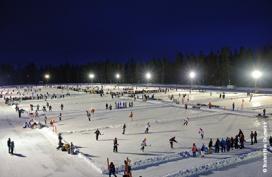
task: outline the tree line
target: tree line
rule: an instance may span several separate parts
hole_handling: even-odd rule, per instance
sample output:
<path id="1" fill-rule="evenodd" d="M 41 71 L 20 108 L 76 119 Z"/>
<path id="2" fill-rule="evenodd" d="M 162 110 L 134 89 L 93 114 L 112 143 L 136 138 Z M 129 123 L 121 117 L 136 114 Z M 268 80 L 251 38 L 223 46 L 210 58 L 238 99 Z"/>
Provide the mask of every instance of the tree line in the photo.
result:
<path id="1" fill-rule="evenodd" d="M 199 54 L 185 53 L 178 52 L 173 60 L 166 57 L 157 58 L 153 58 L 143 61 L 136 58 L 131 58 L 124 62 L 120 62 L 109 60 L 90 62 L 82 65 L 68 63 L 55 66 L 56 65 L 38 66 L 33 63 L 29 63 L 22 66 L 17 66 L 10 64 L 0 64 L 0 85 L 11 84 L 37 84 L 45 81 L 44 74 L 49 73 L 51 77 L 48 82 L 53 83 L 78 83 L 91 82 L 87 75 L 91 72 L 95 73 L 95 78 L 92 82 L 113 83 L 117 82 L 114 74 L 119 73 L 121 76 L 119 83 L 146 83 L 144 75 L 148 70 L 152 75 L 150 82 L 154 83 L 169 84 L 189 84 L 188 72 L 194 70 L 197 74 L 193 84 L 204 85 L 226 86 L 230 84 L 237 86 L 253 86 L 254 82 L 250 74 L 253 69 L 260 69 L 263 73 L 263 77 L 257 81 L 261 87 L 272 87 L 272 46 L 266 46 L 256 51 L 249 48 L 242 47 L 236 50 L 232 50 L 226 46 L 215 52 L 214 51 L 207 53 L 200 52 Z"/>

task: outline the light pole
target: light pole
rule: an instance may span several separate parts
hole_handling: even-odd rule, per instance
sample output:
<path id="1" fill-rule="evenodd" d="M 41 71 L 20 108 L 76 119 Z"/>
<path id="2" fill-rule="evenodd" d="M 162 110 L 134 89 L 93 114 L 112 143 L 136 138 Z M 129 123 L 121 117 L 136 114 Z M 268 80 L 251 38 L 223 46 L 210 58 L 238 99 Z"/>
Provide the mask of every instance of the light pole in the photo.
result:
<path id="1" fill-rule="evenodd" d="M 46 81 L 47 84 L 50 78 L 50 73 L 49 75 L 48 73 L 44 75 L 44 77 Z"/>
<path id="2" fill-rule="evenodd" d="M 255 71 L 252 71 L 251 75 L 254 80 L 254 82 L 255 94 L 257 91 L 257 84 L 258 78 L 259 80 L 262 76 L 262 72 L 258 70 L 253 70 Z"/>
<path id="3" fill-rule="evenodd" d="M 190 71 L 188 77 L 189 75 L 190 83 L 190 94 L 192 90 L 192 85 L 194 78 L 195 80 L 196 74 L 194 71 Z"/>
<path id="4" fill-rule="evenodd" d="M 145 78 L 147 81 L 148 84 L 150 80 L 151 80 L 152 76 L 153 75 L 149 72 L 146 72 L 145 77 Z"/>
<path id="5" fill-rule="evenodd" d="M 117 74 L 116 72 L 115 77 L 117 81 L 117 83 L 118 83 L 121 77 L 121 76 L 118 72 Z"/>
<path id="6" fill-rule="evenodd" d="M 95 77 L 95 74 L 94 73 L 90 73 L 89 76 L 90 81 L 91 79 L 91 83 L 92 83 Z"/>

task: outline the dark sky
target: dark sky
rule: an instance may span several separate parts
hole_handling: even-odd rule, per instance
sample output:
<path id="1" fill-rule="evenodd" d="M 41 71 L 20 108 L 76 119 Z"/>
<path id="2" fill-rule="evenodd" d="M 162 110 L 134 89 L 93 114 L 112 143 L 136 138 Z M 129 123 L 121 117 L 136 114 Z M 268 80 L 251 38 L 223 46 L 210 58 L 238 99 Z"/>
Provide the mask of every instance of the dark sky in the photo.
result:
<path id="1" fill-rule="evenodd" d="M 113 0 L 73 0 L 20 0 L 16 1 L 10 0 L 0 0 L 0 62 L 17 63 L 33 61 L 44 63 L 63 63 L 67 62 L 82 63 L 94 60 L 107 59 L 122 61 L 130 57 L 140 58 L 144 59 L 165 56 L 174 57 L 177 52 L 194 52 L 216 50 L 222 47 L 240 48 L 240 46 L 251 47 L 255 49 L 266 44 L 272 44 L 272 0 L 187 0 L 127 0 L 123 1 Z"/>

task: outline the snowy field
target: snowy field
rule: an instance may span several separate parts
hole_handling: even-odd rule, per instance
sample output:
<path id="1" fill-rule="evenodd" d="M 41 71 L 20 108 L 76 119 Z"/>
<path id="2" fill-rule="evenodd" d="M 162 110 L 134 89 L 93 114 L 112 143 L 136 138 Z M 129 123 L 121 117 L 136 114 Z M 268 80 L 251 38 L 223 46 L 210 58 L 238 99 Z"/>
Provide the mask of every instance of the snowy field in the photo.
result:
<path id="1" fill-rule="evenodd" d="M 27 111 L 19 119 L 14 104 L 6 105 L 3 97 L 0 103 L 0 157 L 1 161 L 0 170 L 0 177 L 34 176 L 55 177 L 108 176 L 107 163 L 105 159 L 109 158 L 115 165 L 118 172 L 117 176 L 122 176 L 124 160 L 128 157 L 131 161 L 133 176 L 152 177 L 189 176 L 204 176 L 267 177 L 272 177 L 272 153 L 268 152 L 268 173 L 262 173 L 263 157 L 262 149 L 264 133 L 263 122 L 267 123 L 268 137 L 272 135 L 272 95 L 266 94 L 254 94 L 252 99 L 245 93 L 225 92 L 225 99 L 218 97 L 223 92 L 209 91 L 204 92 L 175 89 L 153 93 L 146 93 L 150 98 L 154 93 L 154 99 L 145 100 L 142 93 L 136 94 L 135 99 L 128 94 L 124 93 L 112 98 L 110 92 L 121 93 L 125 90 L 136 91 L 145 90 L 151 92 L 160 88 L 135 87 L 108 85 L 103 86 L 104 95 L 94 94 L 94 90 L 101 89 L 100 85 L 93 86 L 85 85 L 68 85 L 61 89 L 56 86 L 51 87 L 15 88 L 0 88 L 1 95 L 6 98 L 33 97 L 29 100 L 17 100 L 18 107 Z M 243 131 L 246 141 L 244 149 L 233 149 L 228 152 L 207 154 L 203 157 L 192 157 L 191 149 L 194 142 L 200 150 L 202 144 L 208 145 L 210 138 L 215 142 L 216 138 L 233 137 L 238 134 L 239 128 Z M 49 123 L 52 119 L 56 120 L 57 133 L 62 133 L 64 140 L 77 146 L 80 152 L 78 155 L 71 155 L 56 149 L 58 143 L 57 134 L 53 132 Z M 29 116 L 30 110 L 30 103 L 36 110 L 36 105 L 40 106 L 39 116 L 33 119 L 44 124 L 44 116 L 48 116 L 47 127 L 39 129 L 22 128 L 25 122 L 33 118 Z M 15 155 L 9 155 L 6 144 L 9 137 L 15 141 Z M 133 107 L 115 109 L 115 102 L 133 102 Z M 250 131 L 258 131 L 258 144 L 250 145 Z M 113 153 L 113 140 L 116 136 L 118 140 L 118 153 Z M 89 122 L 86 114 L 86 110 L 96 109 Z M 42 112 L 42 108 L 48 102 L 52 107 L 52 111 Z M 174 143 L 174 149 L 170 148 L 169 139 L 175 136 L 178 143 Z M 103 133 L 96 142 L 94 133 L 97 128 Z M 141 142 L 146 137 L 147 143 L 144 152 L 140 150 Z M 265 107 L 268 118 L 258 118 L 257 114 L 262 114 Z M 36 99 L 37 94 L 48 95 L 47 101 L 43 99 Z M 149 134 L 144 133 L 148 121 L 150 123 Z M 200 127 L 204 130 L 204 137 L 202 140 L 199 132 Z M 126 126 L 126 132 L 122 135 L 122 129 L 124 122 Z M 105 108 L 106 103 L 114 108 L 110 110 Z M 71 88 L 80 88 L 85 90 L 73 91 Z M 187 117 L 189 121 L 187 126 L 183 125 Z M 209 102 L 217 107 L 208 108 Z M 62 113 L 62 121 L 57 117 Z M 133 121 L 129 116 L 132 111 Z M 57 98 L 51 99 L 53 93 Z M 61 111 L 61 104 L 65 106 Z M 185 110 L 185 104 L 189 106 Z M 63 94 L 65 98 L 60 98 Z M 235 106 L 233 111 L 233 102 Z"/>

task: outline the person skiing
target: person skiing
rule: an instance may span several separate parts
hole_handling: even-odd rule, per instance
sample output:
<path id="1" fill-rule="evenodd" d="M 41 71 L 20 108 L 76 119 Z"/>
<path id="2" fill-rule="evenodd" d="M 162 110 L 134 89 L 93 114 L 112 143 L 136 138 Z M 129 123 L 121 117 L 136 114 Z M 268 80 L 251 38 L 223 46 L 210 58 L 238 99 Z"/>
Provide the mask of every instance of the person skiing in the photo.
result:
<path id="1" fill-rule="evenodd" d="M 196 157 L 196 152 L 198 151 L 196 146 L 194 142 L 192 148 L 193 157 Z"/>
<path id="2" fill-rule="evenodd" d="M 254 143 L 257 143 L 257 132 L 255 130 L 254 135 Z"/>
<path id="3" fill-rule="evenodd" d="M 141 149 L 143 153 L 145 146 L 147 146 L 147 142 L 146 144 L 147 139 L 145 137 L 141 144 Z"/>
<path id="4" fill-rule="evenodd" d="M 90 122 L 91 120 L 91 114 L 87 109 L 86 111 L 87 117 Z"/>
<path id="5" fill-rule="evenodd" d="M 118 152 L 118 144 L 119 146 L 116 136 L 113 141 L 113 152 Z"/>
<path id="6" fill-rule="evenodd" d="M 11 152 L 9 153 L 14 154 L 14 151 L 15 145 L 14 141 L 11 141 L 10 146 L 10 148 Z"/>
<path id="7" fill-rule="evenodd" d="M 173 137 L 169 139 L 170 144 L 170 148 L 173 149 L 173 145 L 174 141 L 176 143 L 178 143 L 175 139 L 175 137 Z"/>
<path id="8" fill-rule="evenodd" d="M 53 106 L 49 105 L 49 111 L 52 111 L 52 107 Z"/>
<path id="9" fill-rule="evenodd" d="M 11 153 L 11 140 L 12 139 L 8 138 L 7 143 L 8 148 L 8 152 Z"/>
<path id="10" fill-rule="evenodd" d="M 100 134 L 101 136 L 101 133 L 98 128 L 94 133 L 96 134 L 96 140 L 97 142 Z"/>
<path id="11" fill-rule="evenodd" d="M 201 128 L 200 128 L 198 133 L 201 135 L 201 139 L 205 138 L 204 137 L 204 130 Z"/>
<path id="12" fill-rule="evenodd" d="M 123 130 L 122 134 L 125 134 L 126 126 L 125 122 L 122 128 Z"/>
<path id="13" fill-rule="evenodd" d="M 130 112 L 129 117 L 131 120 L 132 122 L 133 120 L 133 112 Z"/>
<path id="14" fill-rule="evenodd" d="M 251 141 L 251 145 L 253 145 L 253 141 L 254 135 L 253 131 L 251 131 L 250 136 Z"/>
<path id="15" fill-rule="evenodd" d="M 45 126 L 47 123 L 47 116 L 45 115 L 44 120 Z"/>
<path id="16" fill-rule="evenodd" d="M 147 134 L 149 133 L 150 124 L 149 121 L 146 125 L 146 128 L 144 133 Z"/>
<path id="17" fill-rule="evenodd" d="M 108 103 L 106 103 L 106 111 L 108 108 Z"/>
<path id="18" fill-rule="evenodd" d="M 62 119 L 62 113 L 60 113 L 58 117 L 59 117 L 59 121 L 63 120 Z"/>
<path id="19" fill-rule="evenodd" d="M 61 111 L 63 111 L 64 105 L 62 104 L 59 106 L 61 107 Z"/>
<path id="20" fill-rule="evenodd" d="M 269 141 L 271 148 L 272 146 L 272 136 L 270 136 Z"/>
<path id="21" fill-rule="evenodd" d="M 189 118 L 187 117 L 188 118 L 184 119 L 184 121 L 183 125 L 186 125 L 187 126 L 189 122 Z"/>
<path id="22" fill-rule="evenodd" d="M 232 111 L 236 110 L 235 109 L 235 103 L 233 101 L 232 106 Z"/>

